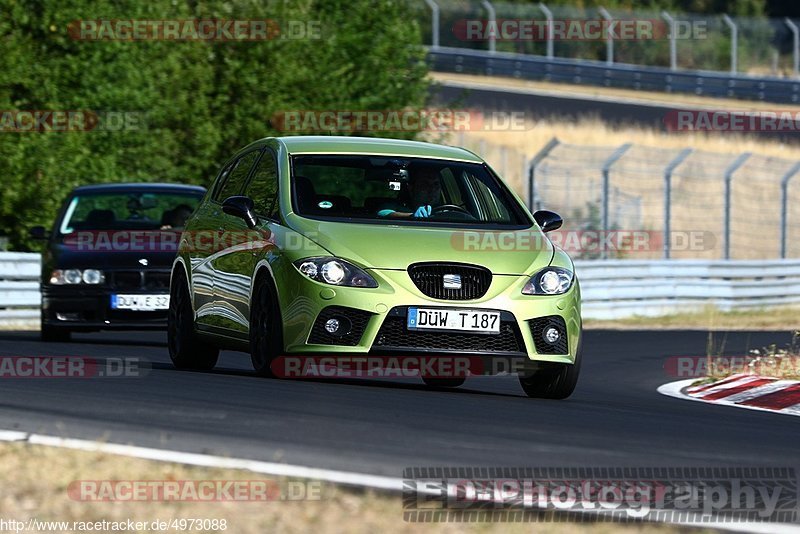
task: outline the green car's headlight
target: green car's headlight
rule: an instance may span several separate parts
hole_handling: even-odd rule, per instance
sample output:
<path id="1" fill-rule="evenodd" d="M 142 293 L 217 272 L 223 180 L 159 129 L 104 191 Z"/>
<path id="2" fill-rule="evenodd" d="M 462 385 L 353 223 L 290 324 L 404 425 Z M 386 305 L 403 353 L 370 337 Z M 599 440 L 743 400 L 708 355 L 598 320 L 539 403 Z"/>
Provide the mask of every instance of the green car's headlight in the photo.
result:
<path id="1" fill-rule="evenodd" d="M 557 295 L 565 293 L 569 290 L 573 282 L 574 278 L 573 272 L 567 269 L 559 267 L 548 267 L 540 271 L 530 278 L 523 288 L 522 293 L 528 295 Z"/>
<path id="2" fill-rule="evenodd" d="M 377 282 L 368 274 L 363 270 L 341 259 L 332 257 L 315 257 L 295 261 L 294 266 L 303 274 L 313 280 L 337 286 L 344 286 L 368 288 L 374 288 L 378 287 Z"/>

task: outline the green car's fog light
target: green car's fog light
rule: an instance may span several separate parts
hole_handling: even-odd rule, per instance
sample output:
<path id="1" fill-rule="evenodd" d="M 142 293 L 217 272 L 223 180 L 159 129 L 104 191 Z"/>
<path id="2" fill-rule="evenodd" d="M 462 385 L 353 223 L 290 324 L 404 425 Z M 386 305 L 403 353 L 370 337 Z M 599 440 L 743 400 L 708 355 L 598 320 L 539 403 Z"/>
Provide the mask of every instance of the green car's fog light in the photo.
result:
<path id="1" fill-rule="evenodd" d="M 330 257 L 316 257 L 299 260 L 293 263 L 299 272 L 313 280 L 336 286 L 345 286 L 367 288 L 375 288 L 379 286 L 374 278 L 362 269 L 342 259 Z"/>
<path id="2" fill-rule="evenodd" d="M 333 318 L 326 320 L 325 326 L 325 330 L 330 333 L 333 334 L 337 332 L 338 332 L 340 324 L 338 320 L 334 318 Z"/>
<path id="3" fill-rule="evenodd" d="M 555 344 L 560 339 L 561 335 L 557 328 L 551 326 L 546 329 L 544 333 L 544 337 L 547 342 L 551 344 Z"/>

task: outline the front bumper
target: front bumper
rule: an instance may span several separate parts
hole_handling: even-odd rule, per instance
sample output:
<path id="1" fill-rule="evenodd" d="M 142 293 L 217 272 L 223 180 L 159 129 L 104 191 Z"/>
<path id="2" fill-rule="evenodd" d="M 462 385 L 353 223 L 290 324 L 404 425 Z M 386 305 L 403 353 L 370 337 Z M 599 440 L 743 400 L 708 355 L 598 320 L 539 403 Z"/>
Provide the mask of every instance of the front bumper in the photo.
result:
<path id="1" fill-rule="evenodd" d="M 130 330 L 166 329 L 168 310 L 139 311 L 111 309 L 111 298 L 112 294 L 162 294 L 167 295 L 169 291 L 139 290 L 120 290 L 102 286 L 95 287 L 85 286 L 76 287 L 43 285 L 41 289 L 42 295 L 42 323 L 47 326 L 62 327 L 75 331 L 91 331 L 111 329 Z"/>
<path id="2" fill-rule="evenodd" d="M 280 295 L 283 314 L 285 349 L 288 354 L 386 354 L 397 353 L 456 354 L 518 359 L 537 362 L 574 363 L 582 326 L 580 314 L 580 290 L 577 280 L 566 294 L 555 296 L 524 296 L 521 291 L 529 276 L 494 275 L 488 290 L 482 298 L 468 301 L 445 301 L 428 297 L 415 288 L 406 270 L 369 270 L 370 274 L 378 280 L 379 287 L 374 289 L 335 287 L 309 280 L 296 271 L 284 273 L 295 278 L 289 286 L 294 289 Z M 455 333 L 424 338 L 425 334 L 409 332 L 405 327 L 405 317 L 409 306 L 497 310 L 501 312 L 501 334 Z M 318 316 L 332 306 L 356 311 L 362 328 L 357 338 L 345 344 L 334 344 L 314 333 L 319 330 Z M 566 331 L 565 350 L 546 349 L 535 337 L 543 322 L 552 320 L 560 321 Z"/>

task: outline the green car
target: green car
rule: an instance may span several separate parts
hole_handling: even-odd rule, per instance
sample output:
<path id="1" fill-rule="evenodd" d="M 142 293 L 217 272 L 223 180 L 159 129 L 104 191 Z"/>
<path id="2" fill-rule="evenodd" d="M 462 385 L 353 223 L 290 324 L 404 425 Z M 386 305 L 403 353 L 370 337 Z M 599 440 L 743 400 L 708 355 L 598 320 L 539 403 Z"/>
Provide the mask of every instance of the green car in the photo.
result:
<path id="1" fill-rule="evenodd" d="M 420 142 L 370 138 L 298 136 L 262 139 L 247 146 L 226 162 L 184 229 L 171 274 L 168 343 L 171 359 L 177 368 L 212 369 L 222 348 L 249 352 L 256 373 L 267 376 L 287 376 L 283 367 L 290 358 L 338 363 L 356 358 L 465 360 L 456 373 L 421 373 L 428 385 L 458 387 L 468 374 L 516 373 L 527 396 L 566 399 L 577 383 L 581 358 L 580 290 L 571 258 L 544 235 L 562 225 L 559 215 L 545 210 L 532 214 L 483 159 L 464 149 Z"/>

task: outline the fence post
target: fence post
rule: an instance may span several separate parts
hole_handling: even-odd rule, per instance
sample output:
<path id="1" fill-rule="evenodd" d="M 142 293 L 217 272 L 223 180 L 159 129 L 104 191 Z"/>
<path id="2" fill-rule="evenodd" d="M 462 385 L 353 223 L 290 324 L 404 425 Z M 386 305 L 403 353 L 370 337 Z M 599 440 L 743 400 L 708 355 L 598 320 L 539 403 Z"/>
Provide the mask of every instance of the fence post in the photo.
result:
<path id="1" fill-rule="evenodd" d="M 800 32 L 797 25 L 789 18 L 787 16 L 784 20 L 785 24 L 789 27 L 793 35 L 793 74 L 796 78 L 800 72 Z"/>
<path id="2" fill-rule="evenodd" d="M 530 161 L 528 169 L 529 174 L 528 177 L 528 203 L 530 211 L 533 212 L 537 210 L 534 204 L 536 196 L 535 193 L 535 173 L 537 165 L 547 157 L 554 148 L 560 144 L 560 141 L 554 136 Z"/>
<path id="3" fill-rule="evenodd" d="M 723 14 L 723 20 L 731 31 L 731 73 L 736 74 L 738 70 L 738 28 L 732 19 L 727 14 Z"/>
<path id="4" fill-rule="evenodd" d="M 674 71 L 677 70 L 677 42 L 675 22 L 674 18 L 666 11 L 662 11 L 662 17 L 666 20 L 670 27 L 669 34 L 670 62 L 670 69 Z"/>
<path id="5" fill-rule="evenodd" d="M 496 12 L 494 6 L 487 0 L 482 0 L 481 3 L 488 13 L 488 21 L 491 29 L 496 27 Z M 489 37 L 489 53 L 495 53 L 496 49 L 496 32 L 491 30 Z"/>
<path id="6" fill-rule="evenodd" d="M 603 234 L 601 241 L 607 236 L 609 229 L 609 200 L 610 170 L 614 163 L 619 160 L 632 145 L 632 143 L 625 143 L 615 150 L 604 163 L 602 169 L 603 184 L 602 187 L 602 228 Z M 606 259 L 607 255 L 607 251 L 603 248 L 601 254 L 601 259 Z"/>
<path id="7" fill-rule="evenodd" d="M 671 187 L 672 175 L 674 171 L 694 150 L 690 148 L 686 148 L 679 153 L 666 167 L 664 173 L 664 185 L 665 189 L 664 198 L 664 214 L 663 247 L 664 259 L 670 259 L 671 247 Z"/>
<path id="8" fill-rule="evenodd" d="M 547 25 L 546 48 L 547 59 L 552 60 L 554 56 L 554 43 L 553 39 L 554 27 L 554 23 L 552 11 L 543 3 L 539 3 L 540 10 L 544 13 Z"/>
<path id="9" fill-rule="evenodd" d="M 750 157 L 751 153 L 747 152 L 738 156 L 736 160 L 726 169 L 724 174 L 725 186 L 724 223 L 724 260 L 730 260 L 730 223 L 731 201 L 731 188 L 733 175 L 745 162 Z"/>
<path id="10" fill-rule="evenodd" d="M 440 9 L 437 3 L 433 0 L 424 0 L 430 8 L 432 12 L 432 49 L 438 49 L 440 45 L 440 41 L 439 37 L 440 27 L 439 19 L 440 15 Z"/>
<path id="11" fill-rule="evenodd" d="M 609 31 L 607 32 L 606 47 L 607 51 L 606 56 L 606 65 L 613 65 L 614 61 L 614 46 L 613 33 Z M 599 7 L 598 11 L 603 18 L 608 22 L 613 22 L 613 18 L 609 12 L 603 7 Z"/>
<path id="12" fill-rule="evenodd" d="M 786 257 L 787 230 L 788 216 L 787 212 L 788 204 L 788 190 L 789 182 L 793 176 L 797 174 L 800 169 L 800 162 L 798 162 L 781 178 L 781 232 L 780 255 L 781 259 L 785 259 Z"/>

